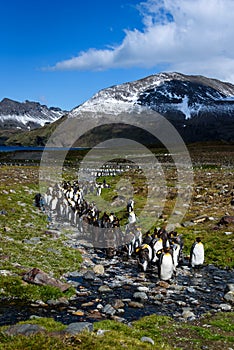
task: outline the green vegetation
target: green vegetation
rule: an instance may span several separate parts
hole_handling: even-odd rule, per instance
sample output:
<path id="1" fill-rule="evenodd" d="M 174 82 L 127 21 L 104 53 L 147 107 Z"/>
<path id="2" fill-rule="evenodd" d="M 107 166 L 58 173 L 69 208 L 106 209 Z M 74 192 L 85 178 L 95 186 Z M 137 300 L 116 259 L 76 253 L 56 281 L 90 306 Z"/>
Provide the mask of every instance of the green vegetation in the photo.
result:
<path id="1" fill-rule="evenodd" d="M 64 241 L 66 241 L 66 231 L 58 236 L 54 236 L 47 228 L 47 218 L 45 214 L 32 205 L 34 196 L 38 191 L 38 185 L 36 184 L 38 168 L 32 167 L 2 167 L 0 171 L 1 181 L 0 189 L 1 193 L 1 205 L 0 210 L 3 210 L 3 215 L 0 215 L 0 268 L 3 272 L 0 281 L 0 297 L 4 296 L 32 300 L 41 299 L 45 301 L 49 299 L 55 299 L 62 296 L 70 296 L 76 292 L 72 287 L 67 293 L 62 293 L 58 288 L 47 286 L 38 286 L 22 283 L 22 275 L 26 272 L 35 267 L 40 269 L 52 276 L 59 279 L 65 272 L 78 270 L 82 260 L 80 252 L 64 245 Z M 35 242 L 29 241 L 34 238 Z M 9 178 L 9 168 L 11 173 Z"/>
<path id="2" fill-rule="evenodd" d="M 44 286 L 40 286 L 26 283 L 22 283 L 22 279 L 18 276 L 2 276 L 0 282 L 0 292 L 1 290 L 0 296 L 17 298 L 23 301 L 36 300 L 41 300 L 45 302 L 52 299 L 54 300 L 58 299 L 62 297 L 66 297 L 68 298 L 72 296 L 75 292 L 74 288 L 69 288 L 69 290 L 65 292 L 61 292 L 57 287 L 49 286 L 50 285 Z"/>
<path id="3" fill-rule="evenodd" d="M 34 267 L 40 268 L 51 276 L 60 279 L 66 272 L 80 270 L 81 256 L 79 250 L 68 247 L 64 244 L 70 231 L 65 229 L 57 235 L 47 228 L 48 221 L 46 215 L 33 206 L 33 199 L 38 190 L 38 166 L 1 166 L 0 171 L 1 180 L 0 189 L 1 197 L 0 214 L 0 297 L 14 298 L 29 301 L 55 299 L 62 297 L 70 298 L 76 291 L 72 288 L 63 293 L 57 288 L 49 286 L 37 286 L 22 281 L 22 275 Z M 94 348 L 98 350 L 111 349 L 190 349 L 197 350 L 202 348 L 212 350 L 221 350 L 234 348 L 233 326 L 234 312 L 222 312 L 215 314 L 208 314 L 200 319 L 192 322 L 177 323 L 170 318 L 156 315 L 152 315 L 133 322 L 131 326 L 108 320 L 95 323 L 93 333 L 84 332 L 76 336 L 64 335 L 63 331 L 65 326 L 51 319 L 38 318 L 23 322 L 37 324 L 47 329 L 44 333 L 27 337 L 23 336 L 9 336 L 4 333 L 6 326 L 0 328 L 0 350 L 58 349 L 62 350 Z M 219 155 L 219 164 L 215 164 L 215 158 L 210 162 L 203 162 L 200 166 L 198 161 L 194 169 L 195 181 L 193 197 L 188 211 L 183 221 L 187 221 L 193 224 L 183 227 L 178 224 L 177 231 L 184 236 L 184 254 L 188 255 L 192 244 L 196 236 L 201 236 L 205 246 L 205 264 L 211 263 L 221 267 L 234 268 L 233 249 L 233 234 L 224 234 L 228 231 L 233 232 L 233 226 L 214 228 L 222 216 L 229 212 L 231 215 L 230 194 L 234 180 L 233 167 L 222 167 L 221 160 L 222 156 Z M 143 228 L 147 227 L 149 217 L 140 215 L 146 203 L 147 189 L 144 176 L 140 173 L 127 173 L 123 176 L 107 177 L 106 181 L 112 188 L 103 190 L 101 198 L 112 204 L 120 194 L 125 182 L 132 184 L 132 191 L 127 192 L 123 189 L 122 195 L 126 198 L 134 197 L 136 215 L 142 219 L 139 223 Z M 169 190 L 164 205 L 162 216 L 159 218 L 155 216 L 155 226 L 160 227 L 165 226 L 175 203 L 176 191 L 176 179 L 175 168 L 164 166 L 165 179 Z M 81 156 L 72 152 L 66 162 L 66 169 L 63 175 L 65 179 L 76 179 L 76 166 Z M 114 210 L 123 226 L 127 221 L 126 206 L 122 203 Z M 193 219 L 201 215 L 205 215 L 208 219 L 198 223 L 193 223 Z M 141 341 L 142 336 L 149 337 L 154 341 L 154 345 Z M 209 152 L 204 144 L 203 159 L 207 159 Z M 193 155 L 194 159 L 200 159 L 195 144 Z M 224 158 L 228 165 L 231 158 L 231 150 Z M 97 334 L 97 329 L 108 330 L 102 335 Z M 98 206 L 98 199 L 95 195 L 94 199 Z M 109 205 L 110 213 L 114 208 Z"/>
<path id="4" fill-rule="evenodd" d="M 65 335 L 59 331 L 64 331 L 65 326 L 51 319 L 39 318 L 19 323 L 22 324 L 28 323 L 42 326 L 47 330 L 43 333 L 30 336 L 7 336 L 4 332 L 7 327 L 5 326 L 0 329 L 0 349 L 8 350 L 43 349 L 59 349 L 63 350 L 68 349 L 88 349 L 95 348 L 96 350 L 111 349 L 120 349 L 127 348 L 132 350 L 151 349 L 191 349 L 196 350 L 207 347 L 211 350 L 218 350 L 232 348 L 234 343 L 233 330 L 233 325 L 234 313 L 218 313 L 214 315 L 207 315 L 199 321 L 188 323 L 177 323 L 168 317 L 153 315 L 145 317 L 137 321 L 133 322 L 131 326 L 108 320 L 94 323 L 94 331 L 90 333 L 85 331 L 75 336 Z M 146 337 L 150 338 L 154 341 L 154 345 L 148 342 L 142 342 L 141 337 Z M 105 330 L 104 334 L 98 335 L 97 330 Z"/>

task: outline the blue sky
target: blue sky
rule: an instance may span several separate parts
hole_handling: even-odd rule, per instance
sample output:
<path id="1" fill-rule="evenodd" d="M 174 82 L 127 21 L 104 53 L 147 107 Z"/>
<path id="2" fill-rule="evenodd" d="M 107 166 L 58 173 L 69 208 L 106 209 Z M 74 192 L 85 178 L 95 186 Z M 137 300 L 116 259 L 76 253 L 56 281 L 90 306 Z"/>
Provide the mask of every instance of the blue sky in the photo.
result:
<path id="1" fill-rule="evenodd" d="M 20 101 L 29 100 L 38 101 L 49 106 L 57 106 L 69 110 L 88 99 L 100 89 L 113 85 L 137 79 L 162 71 L 178 71 L 190 74 L 202 74 L 234 82 L 234 53 L 233 46 L 234 0 L 147 0 L 143 1 L 133 0 L 61 0 L 55 1 L 9 0 L 1 3 L 0 39 L 0 100 L 5 97 Z"/>

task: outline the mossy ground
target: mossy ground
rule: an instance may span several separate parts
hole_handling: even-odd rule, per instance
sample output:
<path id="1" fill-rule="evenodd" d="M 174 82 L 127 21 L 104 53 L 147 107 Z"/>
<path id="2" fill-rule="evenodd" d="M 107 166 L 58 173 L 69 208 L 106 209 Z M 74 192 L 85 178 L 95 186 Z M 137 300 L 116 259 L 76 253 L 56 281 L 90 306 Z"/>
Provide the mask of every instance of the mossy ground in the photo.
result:
<path id="1" fill-rule="evenodd" d="M 4 211 L 0 218 L 0 270 L 6 270 L 2 274 L 0 281 L 0 297 L 17 297 L 21 299 L 35 300 L 40 299 L 44 301 L 64 295 L 59 289 L 50 286 L 40 287 L 22 282 L 22 275 L 32 268 L 36 267 L 44 271 L 53 277 L 59 278 L 66 272 L 79 269 L 82 259 L 79 251 L 65 246 L 63 243 L 65 239 L 65 232 L 60 237 L 56 238 L 50 235 L 47 229 L 48 220 L 46 215 L 34 206 L 34 196 L 38 191 L 38 168 L 34 167 L 9 167 L 5 166 L 0 168 L 0 174 L 1 182 L 0 186 L 1 198 L 1 206 L 0 210 Z M 39 242 L 35 244 L 26 243 L 25 240 L 29 240 L 34 237 L 40 238 Z M 69 296 L 75 292 L 72 288 L 65 295 Z"/>
<path id="2" fill-rule="evenodd" d="M 1 166 L 0 171 L 1 210 L 5 211 L 0 217 L 0 269 L 5 271 L 6 276 L 1 275 L 0 286 L 0 297 L 17 297 L 24 300 L 49 299 L 55 299 L 63 295 L 57 288 L 30 285 L 22 282 L 22 274 L 33 267 L 37 267 L 57 278 L 61 277 L 65 272 L 79 269 L 81 258 L 79 251 L 66 247 L 63 243 L 66 238 L 66 231 L 57 239 L 46 233 L 47 219 L 46 215 L 33 206 L 33 198 L 38 189 L 38 166 Z M 94 332 L 90 334 L 85 332 L 76 337 L 65 337 L 52 333 L 64 327 L 60 325 L 53 325 L 51 329 L 47 327 L 48 333 L 28 337 L 18 336 L 13 338 L 0 333 L 0 349 L 91 349 L 120 349 L 124 348 L 135 349 L 201 349 L 202 346 L 215 350 L 233 348 L 233 325 L 234 313 L 221 313 L 205 317 L 194 323 L 176 323 L 169 318 L 153 315 L 134 322 L 132 327 L 110 321 L 105 321 L 95 324 L 95 329 L 108 329 L 104 336 L 99 336 Z M 233 234 L 227 235 L 226 231 L 233 232 L 234 226 L 214 228 L 221 217 L 226 214 L 233 215 L 233 210 L 230 205 L 231 191 L 234 182 L 233 167 L 227 168 L 213 164 L 194 167 L 195 183 L 193 196 L 185 220 L 190 220 L 201 214 L 215 218 L 189 227 L 178 227 L 177 231 L 183 235 L 185 245 L 184 250 L 185 255 L 189 253 L 190 247 L 197 235 L 201 236 L 205 246 L 205 263 L 210 263 L 223 267 L 234 268 L 233 249 Z M 171 190 L 167 197 L 161 218 L 155 218 L 155 224 L 159 227 L 164 226 L 174 204 L 175 186 L 176 179 L 173 169 L 169 168 L 166 174 L 168 186 Z M 144 184 L 144 176 L 131 178 L 129 173 L 130 179 L 133 183 L 136 214 L 139 216 L 145 204 L 147 193 L 147 188 Z M 111 190 L 105 189 L 102 195 L 105 200 L 112 201 L 118 192 L 119 177 L 106 179 L 111 186 Z M 126 209 L 121 207 L 117 214 L 123 225 L 127 222 Z M 40 236 L 40 241 L 34 245 L 24 243 L 23 240 Z M 155 342 L 154 346 L 140 341 L 142 336 L 150 336 Z M 64 176 L 68 178 L 74 178 L 74 172 L 69 168 Z M 65 296 L 69 297 L 74 291 L 71 289 Z M 44 320 L 44 326 L 52 321 Z M 139 224 L 145 225 L 144 220 Z"/>
<path id="3" fill-rule="evenodd" d="M 4 333 L 5 327 L 0 328 L 0 349 L 5 350 L 46 349 L 88 349 L 95 348 L 96 350 L 109 349 L 121 349 L 126 348 L 134 350 L 149 349 L 200 349 L 219 350 L 230 349 L 233 347 L 234 339 L 233 333 L 234 329 L 233 323 L 234 313 L 217 313 L 215 316 L 207 315 L 198 321 L 190 323 L 176 323 L 169 317 L 153 315 L 145 317 L 137 321 L 133 322 L 131 326 L 112 321 L 102 321 L 94 324 L 94 331 L 90 333 L 84 332 L 76 336 L 66 336 L 59 332 L 64 330 L 65 326 L 58 322 L 45 318 L 27 321 L 22 323 L 38 324 L 46 329 L 45 333 L 35 335 L 30 337 L 20 336 L 8 336 Z M 149 337 L 154 341 L 154 345 L 141 341 L 141 337 Z M 97 334 L 97 330 L 106 330 L 102 336 Z"/>

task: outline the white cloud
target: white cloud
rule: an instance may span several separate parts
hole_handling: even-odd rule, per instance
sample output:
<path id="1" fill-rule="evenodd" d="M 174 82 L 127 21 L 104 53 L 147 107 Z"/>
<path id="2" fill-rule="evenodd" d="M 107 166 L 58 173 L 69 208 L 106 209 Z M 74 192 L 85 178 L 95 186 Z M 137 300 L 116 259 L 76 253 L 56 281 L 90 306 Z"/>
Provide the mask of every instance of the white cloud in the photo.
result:
<path id="1" fill-rule="evenodd" d="M 234 31 L 234 0 L 149 0 L 139 4 L 138 8 L 141 13 L 144 26 L 143 32 L 136 29 L 134 31 L 126 30 L 124 39 L 120 45 L 103 50 L 90 49 L 85 52 L 80 52 L 76 57 L 56 63 L 52 70 L 104 70 L 112 68 L 123 68 L 136 67 L 151 68 L 159 66 L 163 64 L 168 66 L 168 70 L 175 70 L 187 73 L 204 74 L 217 77 L 228 80 L 234 77 L 234 47 L 233 43 Z"/>

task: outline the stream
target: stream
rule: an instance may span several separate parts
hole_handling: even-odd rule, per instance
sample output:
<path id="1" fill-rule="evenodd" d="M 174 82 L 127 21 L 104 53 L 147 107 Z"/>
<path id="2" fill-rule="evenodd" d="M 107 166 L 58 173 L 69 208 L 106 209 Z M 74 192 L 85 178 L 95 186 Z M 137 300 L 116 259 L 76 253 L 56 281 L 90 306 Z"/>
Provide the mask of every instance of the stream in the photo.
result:
<path id="1" fill-rule="evenodd" d="M 50 317 L 65 324 L 82 321 L 93 322 L 109 318 L 128 323 L 147 315 L 154 314 L 170 316 L 178 321 L 193 320 L 208 312 L 231 311 L 233 307 L 223 298 L 227 290 L 227 285 L 234 284 L 234 274 L 232 270 L 224 270 L 209 264 L 198 269 L 189 268 L 186 261 L 176 270 L 176 276 L 168 283 L 158 279 L 156 266 L 144 273 L 138 271 L 136 259 L 131 258 L 125 261 L 122 256 L 116 256 L 110 260 L 106 258 L 101 250 L 97 251 L 83 242 L 79 242 L 79 247 L 84 250 L 82 267 L 80 271 L 74 271 L 65 275 L 67 281 L 73 284 L 77 290 L 77 295 L 67 302 L 61 299 L 56 302 L 48 301 L 46 305 L 39 302 L 28 303 L 17 301 L 2 300 L 0 306 L 0 325 L 14 324 L 19 321 L 26 320 L 32 317 Z M 91 268 L 101 264 L 104 268 L 104 274 L 95 274 Z"/>

